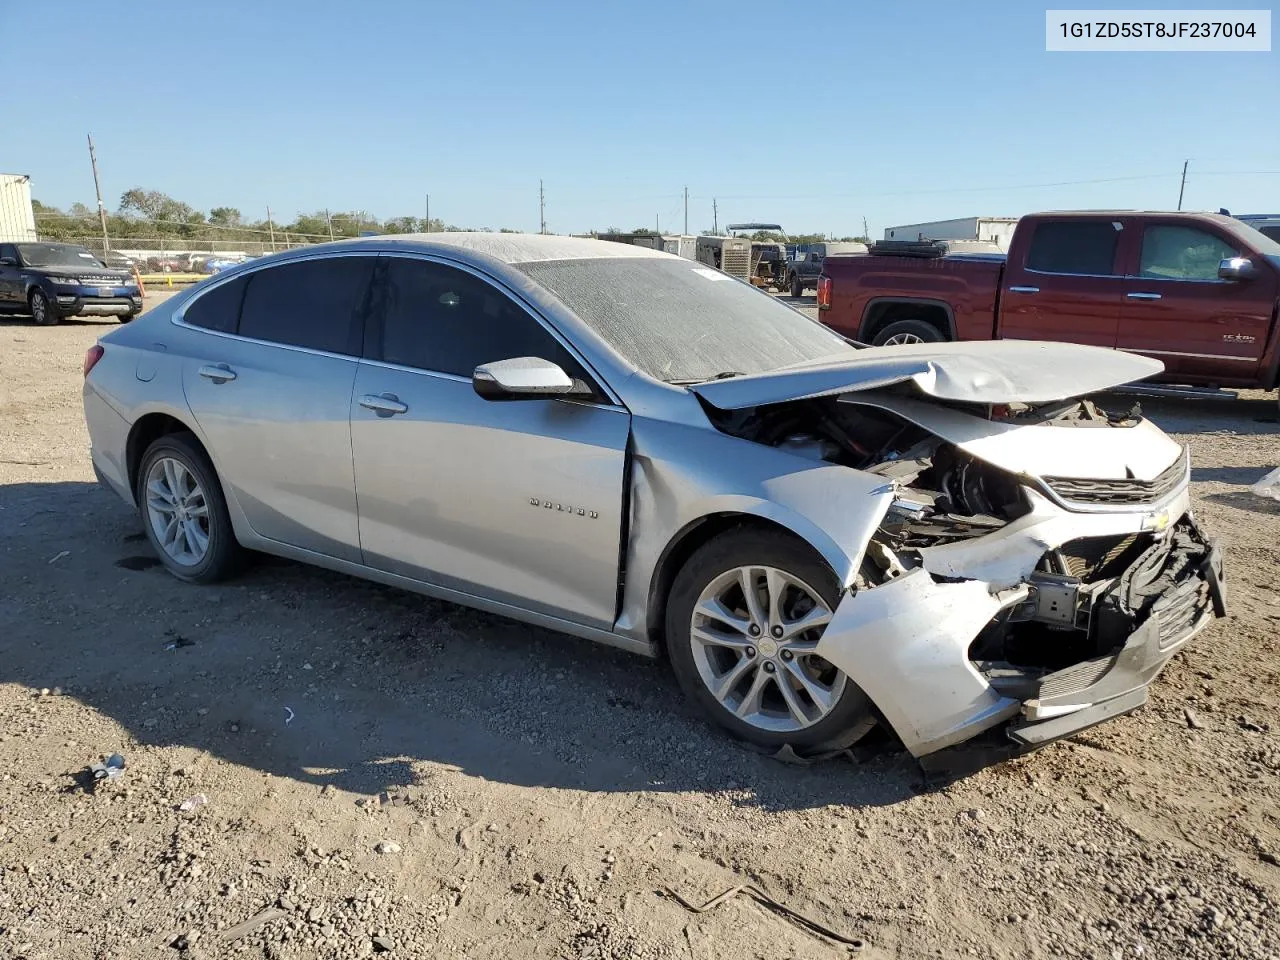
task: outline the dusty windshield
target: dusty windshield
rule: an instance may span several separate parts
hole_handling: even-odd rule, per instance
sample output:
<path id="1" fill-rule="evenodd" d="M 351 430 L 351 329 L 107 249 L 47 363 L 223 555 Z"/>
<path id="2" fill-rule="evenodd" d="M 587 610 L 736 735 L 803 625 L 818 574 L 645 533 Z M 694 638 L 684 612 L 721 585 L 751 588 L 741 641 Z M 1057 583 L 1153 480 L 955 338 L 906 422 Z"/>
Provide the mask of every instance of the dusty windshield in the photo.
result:
<path id="1" fill-rule="evenodd" d="M 708 267 L 674 258 L 563 260 L 517 264 L 522 271 L 561 300 L 611 346 L 649 376 L 669 382 L 695 382 L 728 375 L 759 373 L 808 361 L 855 353 L 855 348 L 823 326 L 747 284 Z"/>
<path id="2" fill-rule="evenodd" d="M 64 244 L 18 244 L 17 248 L 25 265 L 36 267 L 72 267 L 101 266 L 99 260 L 86 248 Z"/>

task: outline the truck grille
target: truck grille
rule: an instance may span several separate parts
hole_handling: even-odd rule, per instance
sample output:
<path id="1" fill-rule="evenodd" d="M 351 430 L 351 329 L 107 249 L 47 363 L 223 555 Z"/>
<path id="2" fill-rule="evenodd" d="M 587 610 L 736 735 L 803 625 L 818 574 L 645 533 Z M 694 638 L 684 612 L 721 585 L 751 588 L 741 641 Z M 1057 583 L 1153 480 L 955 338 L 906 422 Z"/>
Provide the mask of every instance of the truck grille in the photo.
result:
<path id="1" fill-rule="evenodd" d="M 724 272 L 744 279 L 749 278 L 751 267 L 751 254 L 749 248 L 740 250 L 724 249 L 722 260 L 722 268 Z"/>
<path id="2" fill-rule="evenodd" d="M 1092 505 L 1143 505 L 1158 502 L 1177 490 L 1187 476 L 1189 460 L 1185 447 L 1182 455 L 1168 468 L 1151 481 L 1131 479 L 1116 480 L 1045 477 L 1044 482 L 1059 498 L 1073 503 Z"/>

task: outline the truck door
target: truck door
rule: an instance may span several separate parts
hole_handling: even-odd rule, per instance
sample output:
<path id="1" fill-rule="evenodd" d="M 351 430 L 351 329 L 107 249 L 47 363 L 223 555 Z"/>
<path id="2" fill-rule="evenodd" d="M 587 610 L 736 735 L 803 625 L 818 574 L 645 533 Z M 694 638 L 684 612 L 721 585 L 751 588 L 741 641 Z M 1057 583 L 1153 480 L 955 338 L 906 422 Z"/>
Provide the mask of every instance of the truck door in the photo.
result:
<path id="1" fill-rule="evenodd" d="M 1115 347 L 1125 288 L 1121 256 L 1124 224 L 1116 218 L 1075 218 L 1059 220 L 1047 219 L 1030 221 L 1032 234 L 1026 243 L 1013 242 L 1015 248 L 1004 273 L 1000 299 L 997 337 L 1005 339 L 1049 340 Z"/>
<path id="2" fill-rule="evenodd" d="M 1221 260 L 1238 256 L 1261 258 L 1241 248 L 1238 240 L 1202 222 L 1169 218 L 1142 224 L 1140 252 L 1127 283 L 1117 346 L 1126 350 L 1149 355 L 1166 363 L 1164 379 L 1177 382 L 1231 385 L 1247 385 L 1257 381 L 1277 295 L 1275 278 L 1270 270 L 1256 270 L 1252 278 L 1226 281 L 1217 276 Z"/>

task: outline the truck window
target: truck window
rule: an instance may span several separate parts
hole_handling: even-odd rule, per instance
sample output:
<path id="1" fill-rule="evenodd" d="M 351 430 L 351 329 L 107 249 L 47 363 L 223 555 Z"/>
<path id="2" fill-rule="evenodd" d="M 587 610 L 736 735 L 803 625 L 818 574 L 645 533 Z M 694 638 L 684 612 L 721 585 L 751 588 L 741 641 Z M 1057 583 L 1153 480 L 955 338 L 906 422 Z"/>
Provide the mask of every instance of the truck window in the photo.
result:
<path id="1" fill-rule="evenodd" d="M 1172 225 L 1153 225 L 1144 228 L 1139 274 L 1142 278 L 1188 280 L 1217 281 L 1220 261 L 1237 255 L 1237 251 L 1221 238 L 1198 228 Z"/>
<path id="2" fill-rule="evenodd" d="M 1027 269 L 1046 273 L 1098 275 L 1115 275 L 1115 257 L 1120 233 L 1110 221 L 1079 221 L 1075 222 L 1041 222 L 1036 226 L 1027 259 Z"/>

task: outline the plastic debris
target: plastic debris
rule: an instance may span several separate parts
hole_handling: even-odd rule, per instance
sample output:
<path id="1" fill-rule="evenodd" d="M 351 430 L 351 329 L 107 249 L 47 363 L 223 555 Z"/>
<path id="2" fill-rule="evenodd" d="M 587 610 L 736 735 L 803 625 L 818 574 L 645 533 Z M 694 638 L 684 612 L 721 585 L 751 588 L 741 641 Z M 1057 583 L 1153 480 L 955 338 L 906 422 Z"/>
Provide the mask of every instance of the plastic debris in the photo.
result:
<path id="1" fill-rule="evenodd" d="M 222 932 L 222 939 L 226 941 L 235 941 L 253 932 L 262 925 L 273 920 L 286 918 L 288 914 L 284 910 L 276 908 L 268 908 L 242 923 Z"/>
<path id="2" fill-rule="evenodd" d="M 191 812 L 199 807 L 209 803 L 207 795 L 200 793 L 189 798 L 181 803 L 178 809 L 183 812 Z"/>
<path id="3" fill-rule="evenodd" d="M 92 773 L 94 781 L 113 780 L 122 775 L 125 767 L 125 761 L 122 755 L 117 753 L 111 755 L 103 762 L 91 764 L 89 768 Z"/>
<path id="4" fill-rule="evenodd" d="M 52 564 L 70 555 L 70 550 L 63 550 L 52 557 L 47 563 L 51 565 Z"/>
<path id="5" fill-rule="evenodd" d="M 286 706 L 284 708 L 286 714 L 285 723 L 287 725 L 291 723 L 295 717 L 295 713 L 290 707 Z"/>
<path id="6" fill-rule="evenodd" d="M 165 645 L 165 650 L 175 650 L 179 648 L 189 647 L 195 645 L 195 641 L 180 635 L 174 635 L 174 639 Z"/>
<path id="7" fill-rule="evenodd" d="M 1250 487 L 1252 493 L 1260 497 L 1270 497 L 1280 501 L 1280 467 L 1265 475 Z"/>
<path id="8" fill-rule="evenodd" d="M 706 913 L 738 895 L 748 896 L 770 911 L 791 921 L 807 932 L 846 945 L 852 953 L 860 951 L 865 944 L 861 939 L 851 938 L 830 929 L 780 903 L 756 887 L 749 885 L 738 885 L 727 890 L 699 907 L 687 901 L 669 887 L 657 892 L 662 896 L 668 897 L 690 912 L 696 914 Z"/>

